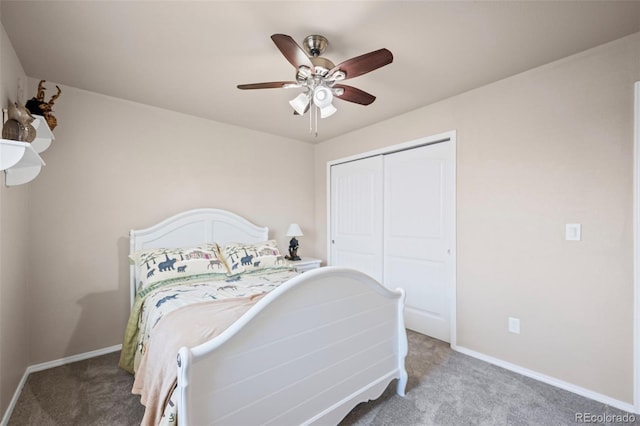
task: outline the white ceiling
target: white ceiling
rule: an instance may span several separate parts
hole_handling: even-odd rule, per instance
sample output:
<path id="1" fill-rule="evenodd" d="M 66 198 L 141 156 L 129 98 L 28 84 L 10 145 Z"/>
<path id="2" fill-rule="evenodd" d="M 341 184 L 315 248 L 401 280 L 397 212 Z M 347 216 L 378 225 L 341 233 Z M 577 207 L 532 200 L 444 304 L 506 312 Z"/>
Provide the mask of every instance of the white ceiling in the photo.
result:
<path id="1" fill-rule="evenodd" d="M 613 40 L 640 31 L 640 1 L 504 1 L 500 2 L 428 1 L 122 1 L 1 1 L 0 17 L 27 75 L 33 77 L 137 102 L 304 141 L 319 142 Z M 394 52 L 394 63 L 346 82 L 378 97 L 368 107 L 337 100 L 338 113 L 319 122 L 319 136 L 310 135 L 308 115 L 294 117 L 287 101 L 297 95 L 299 89 L 238 90 L 236 84 L 295 80 L 295 71 L 269 38 L 274 33 L 290 34 L 300 45 L 306 35 L 321 34 L 328 38 L 330 44 L 324 55 L 335 63 L 384 47 Z"/>

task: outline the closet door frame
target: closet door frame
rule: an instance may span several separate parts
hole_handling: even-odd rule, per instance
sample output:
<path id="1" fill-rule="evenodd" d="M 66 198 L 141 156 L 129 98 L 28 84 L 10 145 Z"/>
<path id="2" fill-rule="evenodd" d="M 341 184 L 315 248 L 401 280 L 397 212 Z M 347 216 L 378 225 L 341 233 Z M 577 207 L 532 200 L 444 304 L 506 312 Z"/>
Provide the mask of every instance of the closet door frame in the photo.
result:
<path id="1" fill-rule="evenodd" d="M 331 167 L 343 163 L 360 160 L 361 159 L 403 151 L 423 146 L 444 142 L 451 143 L 453 155 L 452 161 L 453 189 L 453 206 L 454 216 L 452 221 L 450 254 L 451 258 L 451 267 L 448 273 L 448 277 L 450 284 L 449 292 L 450 316 L 450 343 L 451 347 L 456 347 L 457 338 L 456 329 L 457 318 L 456 303 L 457 286 L 456 281 L 457 260 L 456 237 L 457 220 L 456 193 L 457 195 L 456 170 L 457 161 L 456 130 L 446 132 L 366 152 L 334 160 L 328 162 L 326 171 L 327 187 L 326 195 L 327 199 L 327 258 L 330 263 L 332 256 L 332 247 L 331 243 L 332 235 L 332 214 L 331 179 Z"/>

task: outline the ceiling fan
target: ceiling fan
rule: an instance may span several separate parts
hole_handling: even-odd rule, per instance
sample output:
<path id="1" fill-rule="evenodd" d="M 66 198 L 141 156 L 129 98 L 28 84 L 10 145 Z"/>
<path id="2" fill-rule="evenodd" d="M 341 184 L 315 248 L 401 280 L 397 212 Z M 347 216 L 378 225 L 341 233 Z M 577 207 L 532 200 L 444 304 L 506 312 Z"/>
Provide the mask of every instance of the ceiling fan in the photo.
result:
<path id="1" fill-rule="evenodd" d="M 294 110 L 294 114 L 303 115 L 313 106 L 316 114 L 316 130 L 318 110 L 322 119 L 334 114 L 337 110 L 332 103 L 334 96 L 339 99 L 363 105 L 370 105 L 376 97 L 357 88 L 339 83 L 344 80 L 357 77 L 389 64 L 393 61 L 393 56 L 390 51 L 384 48 L 361 55 L 342 62 L 337 65 L 320 55 L 326 50 L 329 41 L 322 35 L 311 35 L 306 37 L 303 43 L 304 49 L 297 44 L 290 36 L 283 34 L 273 34 L 271 38 L 283 55 L 296 69 L 296 81 L 290 81 L 270 82 L 238 85 L 238 89 L 295 88 L 302 88 L 303 92 L 289 102 Z"/>

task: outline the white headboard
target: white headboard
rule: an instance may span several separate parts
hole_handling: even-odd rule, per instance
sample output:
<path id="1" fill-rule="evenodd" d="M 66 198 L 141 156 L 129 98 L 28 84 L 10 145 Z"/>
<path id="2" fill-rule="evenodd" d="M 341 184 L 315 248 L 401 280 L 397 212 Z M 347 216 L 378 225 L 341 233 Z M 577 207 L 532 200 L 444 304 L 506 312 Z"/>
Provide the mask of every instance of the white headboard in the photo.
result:
<path id="1" fill-rule="evenodd" d="M 148 228 L 130 231 L 130 254 L 142 249 L 161 248 L 174 248 L 189 247 L 212 242 L 216 242 L 222 245 L 231 242 L 257 243 L 268 239 L 268 227 L 260 227 L 250 222 L 244 218 L 228 211 L 209 208 L 204 208 L 186 211 L 173 216 L 159 223 Z M 134 303 L 138 280 L 138 269 L 132 264 L 130 270 L 131 306 Z"/>

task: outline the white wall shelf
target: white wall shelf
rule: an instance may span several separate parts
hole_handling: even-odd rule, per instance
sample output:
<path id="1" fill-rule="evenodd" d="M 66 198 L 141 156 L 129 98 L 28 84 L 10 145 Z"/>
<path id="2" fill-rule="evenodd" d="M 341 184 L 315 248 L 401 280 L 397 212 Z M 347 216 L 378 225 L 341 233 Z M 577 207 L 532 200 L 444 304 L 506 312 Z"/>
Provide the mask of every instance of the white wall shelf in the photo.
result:
<path id="1" fill-rule="evenodd" d="M 54 138 L 53 134 L 42 116 L 35 116 L 36 118 L 32 124 L 36 130 L 36 137 L 33 142 L 29 143 L 5 139 L 0 139 L 0 170 L 5 170 L 5 182 L 6 186 L 13 186 L 23 184 L 31 181 L 36 178 L 45 164 L 39 154 L 49 147 Z"/>
<path id="2" fill-rule="evenodd" d="M 36 130 L 36 138 L 31 144 L 34 149 L 37 153 L 41 153 L 49 148 L 55 137 L 48 125 L 44 117 L 37 115 L 33 115 L 36 119 L 32 124 Z"/>

